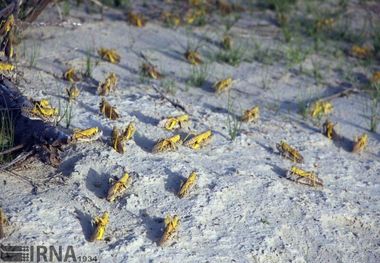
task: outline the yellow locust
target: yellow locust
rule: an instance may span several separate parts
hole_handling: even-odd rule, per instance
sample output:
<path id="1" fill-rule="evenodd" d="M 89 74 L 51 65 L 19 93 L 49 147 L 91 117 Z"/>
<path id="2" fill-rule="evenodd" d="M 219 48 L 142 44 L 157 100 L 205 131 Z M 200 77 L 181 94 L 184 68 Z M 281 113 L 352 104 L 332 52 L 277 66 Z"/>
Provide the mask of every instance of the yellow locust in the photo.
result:
<path id="1" fill-rule="evenodd" d="M 74 83 L 73 85 L 71 85 L 70 89 L 66 89 L 66 92 L 68 96 L 70 102 L 71 101 L 76 100 L 76 98 L 80 95 L 80 91 Z"/>
<path id="2" fill-rule="evenodd" d="M 327 115 L 332 112 L 333 108 L 333 106 L 330 102 L 324 101 L 317 101 L 311 105 L 310 114 L 313 118 L 320 118 L 323 116 Z"/>
<path id="3" fill-rule="evenodd" d="M 190 64 L 195 65 L 202 64 L 202 60 L 200 55 L 198 51 L 194 50 L 192 50 L 188 49 L 185 53 L 184 55 L 187 60 Z"/>
<path id="4" fill-rule="evenodd" d="M 370 47 L 366 46 L 353 45 L 351 49 L 351 54 L 355 57 L 363 59 L 368 58 L 371 56 L 372 51 Z"/>
<path id="5" fill-rule="evenodd" d="M 142 72 L 144 76 L 149 77 L 153 79 L 160 79 L 162 77 L 161 75 L 156 68 L 156 67 L 149 63 L 143 63 L 141 67 L 141 72 Z"/>
<path id="6" fill-rule="evenodd" d="M 199 149 L 203 146 L 209 142 L 212 137 L 212 133 L 211 130 L 207 130 L 209 131 L 206 131 L 197 135 L 185 142 L 185 145 L 193 149 Z"/>
<path id="7" fill-rule="evenodd" d="M 79 81 L 79 78 L 75 71 L 76 70 L 72 67 L 69 68 L 65 71 L 63 75 L 63 79 L 68 80 L 66 81 L 74 82 Z"/>
<path id="8" fill-rule="evenodd" d="M 137 27 L 141 27 L 145 26 L 146 22 L 142 15 L 135 13 L 130 12 L 126 15 L 128 15 L 128 22 L 133 25 Z"/>
<path id="9" fill-rule="evenodd" d="M 161 246 L 167 241 L 177 232 L 180 225 L 180 220 L 178 216 L 176 215 L 175 215 L 172 217 L 168 215 L 169 216 L 166 216 L 164 223 L 165 223 L 165 227 L 163 235 L 160 240 L 159 243 L 160 247 Z"/>
<path id="10" fill-rule="evenodd" d="M 256 106 L 248 110 L 246 110 L 241 118 L 241 121 L 246 122 L 255 122 L 259 119 L 260 115 L 260 110 L 258 106 Z"/>
<path id="11" fill-rule="evenodd" d="M 186 113 L 182 115 L 177 116 L 173 117 L 168 117 L 160 121 L 159 125 L 164 127 L 166 130 L 170 131 L 181 128 L 185 127 L 188 123 L 189 121 L 189 117 Z"/>
<path id="12" fill-rule="evenodd" d="M 111 139 L 113 148 L 119 153 L 124 153 L 126 150 L 126 142 L 127 142 L 132 139 L 133 136 L 136 130 L 136 128 L 134 122 L 130 122 L 129 124 L 123 132 L 119 132 L 121 131 L 116 127 L 113 128 Z"/>
<path id="13" fill-rule="evenodd" d="M 293 165 L 289 171 L 288 170 L 287 176 L 292 180 L 298 183 L 304 184 L 315 187 L 316 186 L 323 186 L 323 182 L 314 172 L 306 171 L 298 167 L 294 166 Z"/>
<path id="14" fill-rule="evenodd" d="M 294 162 L 301 163 L 302 163 L 304 159 L 302 155 L 299 152 L 299 151 L 292 147 L 283 140 L 281 140 L 281 142 L 276 145 L 276 146 L 279 151 L 281 155 L 288 159 L 289 159 Z"/>
<path id="15" fill-rule="evenodd" d="M 31 115 L 31 119 L 34 116 L 41 119 L 53 122 L 58 115 L 58 109 L 52 107 L 47 99 L 43 99 L 39 101 L 34 101 L 33 100 L 34 108 L 29 111 L 29 114 Z"/>
<path id="16" fill-rule="evenodd" d="M 164 139 L 159 140 L 154 146 L 152 150 L 153 153 L 156 153 L 169 151 L 173 151 L 177 150 L 178 146 L 178 145 L 182 144 L 181 138 L 180 135 L 174 135 L 174 136 Z"/>
<path id="17" fill-rule="evenodd" d="M 74 142 L 85 142 L 94 141 L 98 139 L 99 139 L 102 134 L 102 131 L 97 127 L 94 127 L 90 128 L 81 130 L 79 129 L 74 131 L 73 135 L 71 137 Z"/>
<path id="18" fill-rule="evenodd" d="M 362 135 L 355 139 L 355 140 L 352 151 L 354 153 L 359 153 L 363 151 L 367 145 L 368 143 L 368 135 L 364 133 Z"/>
<path id="19" fill-rule="evenodd" d="M 0 209 L 0 239 L 4 238 L 5 236 L 5 232 L 4 227 L 9 224 L 8 223 L 7 217 L 6 217 L 4 212 L 3 211 L 1 207 Z"/>
<path id="20" fill-rule="evenodd" d="M 105 60 L 113 64 L 118 64 L 120 61 L 120 56 L 115 49 L 100 48 L 98 51 L 99 56 L 104 60 Z"/>
<path id="21" fill-rule="evenodd" d="M 100 112 L 106 117 L 112 120 L 115 120 L 119 118 L 120 116 L 115 107 L 111 106 L 103 97 L 102 100 L 100 104 Z"/>
<path id="22" fill-rule="evenodd" d="M 322 128 L 322 132 L 327 138 L 332 139 L 332 140 L 337 138 L 337 134 L 334 128 L 335 126 L 335 124 L 329 120 L 326 120 L 323 125 Z"/>
<path id="23" fill-rule="evenodd" d="M 115 73 L 110 73 L 106 78 L 104 82 L 99 83 L 99 85 L 98 89 L 99 95 L 104 96 L 108 95 L 110 92 L 115 90 L 118 81 L 117 77 Z"/>
<path id="24" fill-rule="evenodd" d="M 95 229 L 90 239 L 91 242 L 97 240 L 102 240 L 104 237 L 105 231 L 107 226 L 109 222 L 109 214 L 108 212 L 104 212 L 104 214 L 100 217 L 96 217 L 94 221 L 94 227 Z"/>
<path id="25" fill-rule="evenodd" d="M 213 86 L 216 93 L 219 94 L 225 91 L 226 91 L 231 88 L 232 84 L 232 78 L 230 77 L 225 79 L 224 79 L 217 82 Z"/>
<path id="26" fill-rule="evenodd" d="M 124 174 L 117 182 L 112 185 L 108 191 L 107 197 L 107 201 L 112 202 L 123 194 L 125 191 L 130 181 L 130 177 L 128 173 L 124 173 Z"/>
<path id="27" fill-rule="evenodd" d="M 13 71 L 14 69 L 15 68 L 13 64 L 6 62 L 0 62 L 0 71 Z"/>
<path id="28" fill-rule="evenodd" d="M 197 174 L 194 172 L 192 172 L 185 182 L 182 184 L 180 189 L 178 193 L 178 197 L 181 198 L 185 197 L 194 186 L 196 183 L 197 178 Z"/>

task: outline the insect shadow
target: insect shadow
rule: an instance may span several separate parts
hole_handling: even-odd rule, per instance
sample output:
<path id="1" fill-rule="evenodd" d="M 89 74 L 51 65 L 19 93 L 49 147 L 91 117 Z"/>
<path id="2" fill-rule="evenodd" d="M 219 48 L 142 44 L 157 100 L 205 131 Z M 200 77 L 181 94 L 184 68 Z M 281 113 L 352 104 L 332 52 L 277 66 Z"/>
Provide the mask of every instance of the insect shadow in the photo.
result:
<path id="1" fill-rule="evenodd" d="M 271 167 L 272 165 L 272 171 L 278 175 L 280 176 L 278 177 L 285 178 L 286 178 L 287 172 L 287 170 L 278 166 L 273 164 L 269 164 Z"/>
<path id="2" fill-rule="evenodd" d="M 145 115 L 138 111 L 134 111 L 130 113 L 133 117 L 134 116 L 140 121 L 146 124 L 150 124 L 154 126 L 156 126 L 159 122 L 159 120 Z"/>
<path id="3" fill-rule="evenodd" d="M 75 214 L 80 223 L 86 240 L 89 241 L 93 232 L 94 228 L 92 223 L 92 219 L 90 215 L 87 213 L 85 213 L 78 209 L 76 209 L 75 212 Z"/>
<path id="4" fill-rule="evenodd" d="M 103 174 L 99 174 L 98 172 L 91 168 L 90 167 L 86 180 L 86 185 L 87 189 L 94 193 L 98 198 L 105 198 L 109 187 L 109 183 L 107 183 L 109 179 L 108 177 Z"/>
<path id="5" fill-rule="evenodd" d="M 348 152 L 352 152 L 353 147 L 355 142 L 352 140 L 348 138 L 343 136 L 340 136 L 336 139 L 332 140 L 335 146 L 344 150 Z"/>
<path id="6" fill-rule="evenodd" d="M 164 223 L 164 219 L 159 217 L 152 217 L 147 213 L 145 209 L 141 210 L 140 210 L 139 214 L 141 218 L 143 224 L 146 229 L 146 233 L 147 237 L 148 238 L 153 242 L 159 242 L 160 239 L 163 234 Z"/>
<path id="7" fill-rule="evenodd" d="M 182 181 L 183 182 L 187 179 L 180 174 L 181 173 L 174 172 L 167 168 L 165 168 L 165 174 L 169 175 L 168 176 L 165 183 L 165 190 L 174 194 L 176 194 L 179 192 Z"/>
<path id="8" fill-rule="evenodd" d="M 136 132 L 134 136 L 134 140 L 137 145 L 142 149 L 147 152 L 151 152 L 153 147 L 155 143 L 155 141 L 151 140 L 137 132 Z"/>

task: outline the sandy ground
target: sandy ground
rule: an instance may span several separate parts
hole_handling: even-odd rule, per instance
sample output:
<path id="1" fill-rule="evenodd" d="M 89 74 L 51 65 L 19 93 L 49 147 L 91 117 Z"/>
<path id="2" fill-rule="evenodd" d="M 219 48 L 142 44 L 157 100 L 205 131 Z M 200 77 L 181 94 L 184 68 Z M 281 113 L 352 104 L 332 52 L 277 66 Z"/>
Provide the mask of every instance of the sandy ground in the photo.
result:
<path id="1" fill-rule="evenodd" d="M 81 83 L 81 95 L 75 104 L 71 128 L 100 127 L 104 135 L 100 141 L 69 146 L 64 152 L 62 164 L 56 171 L 37 163 L 17 172 L 31 178 L 38 186 L 34 192 L 28 183 L 6 173 L 1 173 L 0 203 L 9 217 L 11 225 L 2 243 L 33 245 L 73 245 L 77 255 L 97 256 L 100 262 L 346 262 L 380 262 L 380 191 L 379 186 L 380 154 L 379 134 L 369 133 L 369 146 L 362 155 L 353 154 L 335 144 L 321 134 L 319 128 L 311 122 L 303 120 L 297 112 L 297 101 L 309 91 L 320 96 L 332 94 L 345 87 L 337 72 L 325 77 L 328 84 L 316 85 L 314 79 L 293 72 L 280 62 L 267 66 L 255 61 L 242 63 L 237 67 L 215 62 L 211 64 L 212 72 L 207 84 L 200 89 L 185 84 L 190 74 L 190 65 L 182 58 L 189 38 L 204 44 L 199 50 L 205 57 L 219 48 L 209 40 L 217 41 L 222 34 L 221 28 L 210 26 L 196 29 L 191 37 L 186 30 L 165 28 L 157 23 L 149 23 L 143 28 L 133 27 L 122 21 L 106 18 L 102 21 L 92 20 L 74 24 L 81 12 L 73 10 L 73 16 L 58 26 L 35 26 L 29 30 L 21 50 L 26 56 L 19 59 L 25 80 L 20 82 L 20 88 L 26 95 L 41 98 L 50 97 L 53 104 L 65 103 L 65 90 L 70 84 L 56 78 L 70 65 L 80 69 L 85 69 L 85 50 L 104 47 L 117 49 L 121 56 L 121 64 L 115 65 L 99 60 L 95 53 L 93 59 L 99 62 L 92 73 L 95 80 L 102 81 L 109 72 L 115 72 L 119 78 L 118 90 L 106 99 L 120 110 L 121 118 L 116 121 L 109 120 L 99 114 L 99 98 L 93 85 Z M 162 117 L 182 113 L 150 87 L 160 87 L 160 81 L 141 82 L 139 67 L 142 61 L 140 52 L 144 53 L 167 77 L 177 82 L 175 98 L 185 105 L 191 115 L 191 130 L 200 132 L 210 128 L 215 135 L 209 145 L 197 151 L 182 146 L 176 152 L 152 154 L 151 149 L 155 141 L 172 134 L 156 126 Z M 368 131 L 368 120 L 363 113 L 367 100 L 362 93 L 347 97 L 333 99 L 334 111 L 330 119 L 338 123 L 338 133 L 350 139 Z M 231 75 L 235 79 L 232 92 L 237 111 L 257 105 L 261 107 L 261 120 L 255 124 L 243 124 L 241 132 L 235 141 L 230 141 L 227 128 L 227 94 L 215 95 L 209 84 Z M 305 159 L 304 168 L 317 171 L 324 182 L 324 188 L 313 188 L 293 182 L 285 178 L 286 171 L 293 164 L 279 155 L 275 146 L 282 138 L 300 150 Z M 276 29 L 264 19 L 244 16 L 231 31 L 247 41 L 252 37 L 268 46 L 277 45 L 274 37 L 261 35 L 252 29 L 252 25 L 262 25 L 269 33 Z M 124 126 L 131 121 L 136 122 L 137 132 L 133 141 L 129 142 L 125 154 L 116 153 L 110 145 L 110 136 L 113 125 Z M 112 204 L 105 200 L 110 178 L 121 176 L 124 170 L 131 172 L 133 183 L 121 199 Z M 164 227 L 163 218 L 168 214 L 179 214 L 181 224 L 178 235 L 163 247 L 157 245 Z M 92 243 L 87 241 L 92 232 L 91 219 L 109 210 L 110 222 L 105 234 L 106 240 Z M 181 181 L 194 170 L 198 171 L 199 179 L 196 187 L 187 198 L 179 199 L 176 195 Z M 30 69 L 26 66 L 33 50 L 38 52 L 35 68 Z M 263 89 L 263 81 L 269 82 L 269 88 Z"/>

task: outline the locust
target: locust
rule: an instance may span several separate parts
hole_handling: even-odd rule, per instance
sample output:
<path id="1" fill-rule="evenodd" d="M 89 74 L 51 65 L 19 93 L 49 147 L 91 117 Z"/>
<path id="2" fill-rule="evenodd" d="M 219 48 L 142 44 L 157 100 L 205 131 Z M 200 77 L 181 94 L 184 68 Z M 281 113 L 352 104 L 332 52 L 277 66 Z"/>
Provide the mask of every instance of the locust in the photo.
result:
<path id="1" fill-rule="evenodd" d="M 141 67 L 141 71 L 145 77 L 146 76 L 149 77 L 153 79 L 160 79 L 162 77 L 161 75 L 156 68 L 156 67 L 149 63 L 143 63 Z"/>
<path id="2" fill-rule="evenodd" d="M 214 89 L 217 94 L 219 94 L 225 91 L 226 91 L 232 87 L 232 78 L 230 77 L 225 79 L 224 79 L 217 82 L 213 85 Z"/>
<path id="3" fill-rule="evenodd" d="M 114 127 L 112 133 L 111 139 L 112 141 L 112 146 L 118 153 L 123 154 L 126 150 L 126 146 L 124 142 L 123 137 L 120 132 L 120 130 L 116 127 Z"/>
<path id="4" fill-rule="evenodd" d="M 168 215 L 165 219 L 164 221 L 165 227 L 164 232 L 159 242 L 159 245 L 162 246 L 166 242 L 177 232 L 180 225 L 180 220 L 178 216 L 176 215 L 175 215 L 172 217 Z"/>
<path id="5" fill-rule="evenodd" d="M 1 207 L 0 210 L 0 239 L 4 238 L 5 236 L 5 232 L 4 227 L 8 225 L 9 224 L 6 216 Z"/>
<path id="6" fill-rule="evenodd" d="M 76 73 L 75 69 L 72 67 L 68 68 L 63 74 L 63 79 L 64 79 L 71 82 L 76 82 L 80 80 L 77 74 Z"/>
<path id="7" fill-rule="evenodd" d="M 116 199 L 120 197 L 126 189 L 131 180 L 129 175 L 128 173 L 124 173 L 124 174 L 117 182 L 112 185 L 108 191 L 107 197 L 107 201 L 112 202 Z"/>
<path id="8" fill-rule="evenodd" d="M 76 100 L 79 95 L 80 95 L 80 91 L 74 83 L 73 85 L 71 85 L 70 89 L 66 89 L 66 93 L 67 93 L 69 100 L 70 101 Z"/>
<path id="9" fill-rule="evenodd" d="M 323 125 L 322 128 L 322 133 L 328 138 L 333 140 L 337 138 L 338 137 L 336 132 L 334 128 L 335 126 L 335 124 L 329 120 L 326 120 Z"/>
<path id="10" fill-rule="evenodd" d="M 136 131 L 136 127 L 134 123 L 135 122 L 130 122 L 126 128 L 123 133 L 123 137 L 126 142 L 130 140 L 131 140 L 134 135 L 134 134 Z"/>
<path id="11" fill-rule="evenodd" d="M 207 130 L 209 131 L 206 131 L 197 135 L 185 142 L 185 145 L 189 147 L 194 150 L 199 149 L 210 141 L 212 137 L 212 133 L 211 130 Z"/>
<path id="12" fill-rule="evenodd" d="M 299 151 L 292 147 L 283 140 L 281 140 L 281 142 L 276 145 L 276 146 L 279 151 L 281 155 L 290 160 L 294 162 L 301 163 L 303 163 L 304 159 L 302 155 L 299 152 Z"/>
<path id="13" fill-rule="evenodd" d="M 92 242 L 96 240 L 102 240 L 104 236 L 106 228 L 109 222 L 109 213 L 105 211 L 101 217 L 95 217 L 95 219 L 93 223 L 95 229 L 91 237 L 90 236 L 90 241 Z"/>
<path id="14" fill-rule="evenodd" d="M 72 141 L 77 142 L 85 142 L 94 141 L 100 138 L 102 134 L 102 131 L 97 127 L 94 127 L 86 129 L 81 130 L 81 129 L 74 130 L 74 132 L 72 136 L 71 137 Z"/>
<path id="15" fill-rule="evenodd" d="M 124 153 L 126 150 L 126 142 L 127 142 L 132 139 L 133 136 L 136 130 L 136 128 L 134 122 L 130 122 L 129 124 L 123 132 L 119 132 L 121 131 L 116 127 L 113 128 L 111 139 L 112 139 L 112 145 L 115 150 L 119 153 Z"/>
<path id="16" fill-rule="evenodd" d="M 182 144 L 182 141 L 180 135 L 174 135 L 174 136 L 164 139 L 159 140 L 154 146 L 152 150 L 153 153 L 158 153 L 162 152 L 173 151 L 177 150 L 178 146 L 178 145 Z"/>
<path id="17" fill-rule="evenodd" d="M 26 114 L 32 119 L 41 119 L 45 121 L 54 122 L 56 118 L 58 115 L 58 110 L 50 105 L 50 103 L 47 99 L 43 99 L 39 101 L 36 100 L 32 102 L 34 106 L 32 110 L 28 109 L 25 113 Z"/>
<path id="18" fill-rule="evenodd" d="M 288 172 L 287 174 L 288 178 L 298 183 L 299 183 L 315 187 L 318 186 L 323 186 L 323 180 L 318 177 L 315 172 L 307 171 L 295 166 L 292 166 Z"/>
<path id="19" fill-rule="evenodd" d="M 179 16 L 169 12 L 163 12 L 160 17 L 161 17 L 161 20 L 168 25 L 176 27 L 180 25 L 181 21 L 180 17 Z"/>
<path id="20" fill-rule="evenodd" d="M 197 174 L 194 172 L 192 172 L 184 183 L 182 183 L 180 189 L 178 193 L 178 197 L 181 198 L 185 197 L 194 186 L 196 183 L 197 178 Z"/>
<path id="21" fill-rule="evenodd" d="M 14 15 L 12 14 L 8 16 L 6 20 L 2 20 L 0 23 L 0 35 L 3 35 L 11 31 L 11 30 L 15 23 Z"/>
<path id="22" fill-rule="evenodd" d="M 352 152 L 355 153 L 359 153 L 363 151 L 366 147 L 368 143 L 368 135 L 364 133 L 362 135 L 357 138 L 355 138 L 353 147 Z"/>
<path id="23" fill-rule="evenodd" d="M 182 115 L 171 117 L 171 116 L 164 119 L 160 121 L 159 126 L 163 127 L 167 130 L 170 131 L 185 127 L 187 126 L 189 121 L 189 117 L 186 113 Z"/>
<path id="24" fill-rule="evenodd" d="M 115 120 L 119 118 L 120 116 L 115 107 L 111 106 L 103 97 L 100 104 L 100 112 L 106 117 L 112 120 Z"/>
<path id="25" fill-rule="evenodd" d="M 199 53 L 197 50 L 194 50 L 188 49 L 185 53 L 184 55 L 188 62 L 193 65 L 198 65 L 203 63 L 203 62 Z"/>
<path id="26" fill-rule="evenodd" d="M 246 122 L 255 122 L 259 119 L 260 115 L 260 111 L 259 106 L 256 106 L 250 109 L 246 110 L 241 118 L 241 121 Z"/>
<path id="27" fill-rule="evenodd" d="M 116 75 L 115 73 L 111 73 L 106 77 L 105 81 L 100 83 L 98 89 L 99 95 L 104 96 L 108 95 L 110 92 L 115 90 L 117 85 L 118 80 Z"/>
<path id="28" fill-rule="evenodd" d="M 142 15 L 135 13 L 129 12 L 128 15 L 128 22 L 133 25 L 137 27 L 141 27 L 145 26 L 146 22 Z"/>
<path id="29" fill-rule="evenodd" d="M 230 35 L 224 35 L 222 41 L 222 47 L 226 50 L 231 50 L 233 46 L 233 41 Z"/>
<path id="30" fill-rule="evenodd" d="M 380 85 L 380 71 L 377 71 L 373 73 L 371 80 L 372 83 L 377 84 L 379 83 Z"/>
<path id="31" fill-rule="evenodd" d="M 317 102 L 313 103 L 310 109 L 310 113 L 311 117 L 316 118 L 320 118 L 323 116 L 327 115 L 332 112 L 333 108 L 333 104 L 332 106 L 331 102 L 323 101 L 315 101 Z"/>
<path id="32" fill-rule="evenodd" d="M 13 64 L 6 62 L 4 62 L 0 61 L 0 71 L 12 71 L 16 68 L 15 67 Z"/>
<path id="33" fill-rule="evenodd" d="M 120 63 L 120 56 L 115 49 L 100 48 L 98 51 L 99 56 L 104 60 L 105 60 L 113 64 L 117 64 Z"/>
<path id="34" fill-rule="evenodd" d="M 351 49 L 351 52 L 352 56 L 363 59 L 370 57 L 372 52 L 371 48 L 367 46 L 363 46 L 353 45 Z"/>

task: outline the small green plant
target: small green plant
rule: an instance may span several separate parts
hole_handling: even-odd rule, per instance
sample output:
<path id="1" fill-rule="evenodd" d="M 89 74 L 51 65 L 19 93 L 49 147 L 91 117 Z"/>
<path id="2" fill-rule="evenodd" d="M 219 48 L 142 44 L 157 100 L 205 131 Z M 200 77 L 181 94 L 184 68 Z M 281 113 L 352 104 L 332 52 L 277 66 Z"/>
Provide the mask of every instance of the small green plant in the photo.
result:
<path id="1" fill-rule="evenodd" d="M 73 102 L 69 100 L 67 102 L 63 109 L 62 110 L 61 100 L 59 100 L 58 103 L 58 115 L 59 117 L 56 124 L 57 126 L 63 120 L 65 120 L 65 128 L 69 128 L 71 124 L 73 116 Z"/>
<path id="2" fill-rule="evenodd" d="M 175 81 L 172 79 L 164 79 L 161 81 L 161 85 L 163 89 L 165 92 L 170 94 L 175 95 L 177 91 L 177 87 Z"/>
<path id="3" fill-rule="evenodd" d="M 210 70 L 208 64 L 201 64 L 203 65 L 196 66 L 192 66 L 189 78 L 188 83 L 189 84 L 193 86 L 200 87 L 204 84 L 206 80 L 210 75 Z"/>
<path id="4" fill-rule="evenodd" d="M 239 134 L 240 132 L 241 126 L 241 122 L 239 117 L 235 108 L 236 106 L 234 102 L 234 100 L 231 96 L 230 92 L 228 92 L 227 107 L 228 112 L 227 119 L 227 127 L 229 136 L 231 141 L 234 141 Z"/>
<path id="5" fill-rule="evenodd" d="M 12 119 L 10 114 L 8 110 L 4 109 L 3 108 L 0 112 L 0 152 L 6 151 L 14 146 L 14 128 Z M 4 154 L 0 154 L 0 164 L 8 162 L 11 160 L 11 156 Z"/>
<path id="6" fill-rule="evenodd" d="M 216 55 L 216 60 L 222 62 L 235 66 L 239 65 L 244 59 L 245 53 L 245 48 L 241 46 L 236 46 L 238 47 L 233 47 L 230 49 L 226 50 L 224 49 L 219 51 Z"/>
<path id="7" fill-rule="evenodd" d="M 376 132 L 377 130 L 378 124 L 380 120 L 380 83 L 372 83 L 370 86 L 370 99 L 368 107 L 369 109 L 369 121 L 370 131 L 372 132 Z"/>
<path id="8" fill-rule="evenodd" d="M 64 2 L 63 0 L 62 7 L 62 12 L 63 16 L 67 17 L 68 16 L 70 15 L 70 11 L 71 5 L 70 7 L 70 2 L 69 0 L 65 0 Z"/>
<path id="9" fill-rule="evenodd" d="M 29 67 L 31 68 L 36 66 L 37 62 L 37 58 L 39 57 L 40 53 L 40 46 L 33 42 L 32 46 L 29 48 L 26 55 L 29 60 Z"/>
<path id="10" fill-rule="evenodd" d="M 85 52 L 86 57 L 85 58 L 85 69 L 84 73 L 83 73 L 85 77 L 90 78 L 92 77 L 93 69 L 94 71 L 95 63 L 93 58 L 94 52 L 95 52 L 93 47 L 88 47 Z"/>

